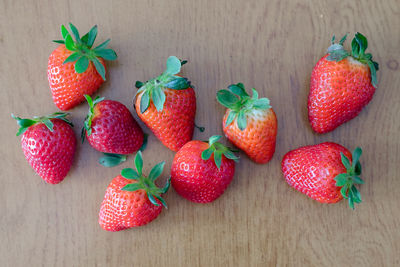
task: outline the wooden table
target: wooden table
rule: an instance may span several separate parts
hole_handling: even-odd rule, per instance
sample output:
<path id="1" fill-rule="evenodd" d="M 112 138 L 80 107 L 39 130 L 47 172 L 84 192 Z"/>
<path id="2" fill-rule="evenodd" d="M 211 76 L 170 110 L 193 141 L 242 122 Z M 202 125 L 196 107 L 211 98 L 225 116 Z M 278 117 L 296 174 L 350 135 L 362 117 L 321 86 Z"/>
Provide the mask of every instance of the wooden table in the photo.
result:
<path id="1" fill-rule="evenodd" d="M 2 0 L 0 4 L 1 94 L 0 112 L 2 127 L 0 206 L 2 213 L 0 220 L 0 266 L 346 266 L 400 266 L 400 209 L 399 204 L 400 170 L 400 95 L 399 84 L 400 4 L 399 0 L 377 1 L 243 1 L 70 1 L 14 1 Z M 223 196 L 213 203 L 205 205 L 195 204 L 184 200 L 172 190 L 165 197 L 171 209 L 166 210 L 152 223 L 144 227 L 113 233 L 102 230 L 97 223 L 99 208 L 107 185 L 123 167 L 133 167 L 133 156 L 121 166 L 107 169 L 96 163 L 100 155 L 86 143 L 78 146 L 75 163 L 66 179 L 58 185 L 45 184 L 34 172 L 26 161 L 20 147 L 20 138 L 16 137 L 17 125 L 10 116 L 11 112 L 24 117 L 48 114 L 57 110 L 51 99 L 46 73 L 48 56 L 56 46 L 51 40 L 60 38 L 60 25 L 72 22 L 83 32 L 95 24 L 99 26 L 98 43 L 110 37 L 111 47 L 117 51 L 119 59 L 109 65 L 108 80 L 98 92 L 102 96 L 123 102 L 132 110 L 132 100 L 136 90 L 133 85 L 136 80 L 145 80 L 162 72 L 167 57 L 172 54 L 190 61 L 183 70 L 197 88 L 197 123 L 206 127 L 204 134 L 196 131 L 194 138 L 205 139 L 214 134 L 222 134 L 221 119 L 225 109 L 215 101 L 216 90 L 224 88 L 231 83 L 241 81 L 249 88 L 256 87 L 262 96 L 269 97 L 278 117 L 279 125 L 276 153 L 272 161 L 265 165 L 255 165 L 243 154 L 233 181 Z M 312 132 L 308 122 L 306 105 L 311 69 L 329 46 L 332 33 L 338 36 L 359 31 L 369 38 L 369 50 L 380 64 L 378 89 L 372 101 L 357 118 L 328 134 L 318 135 Z M 360 189 L 364 201 L 352 212 L 344 201 L 335 205 L 319 204 L 289 187 L 281 174 L 280 163 L 285 152 L 303 145 L 319 143 L 325 141 L 335 141 L 351 149 L 361 145 L 364 151 L 362 158 L 364 184 Z M 154 136 L 150 135 L 148 148 L 144 151 L 145 170 L 164 159 L 167 163 L 163 178 L 167 178 L 174 153 L 163 146 Z M 88 107 L 83 104 L 71 111 L 77 137 Z"/>

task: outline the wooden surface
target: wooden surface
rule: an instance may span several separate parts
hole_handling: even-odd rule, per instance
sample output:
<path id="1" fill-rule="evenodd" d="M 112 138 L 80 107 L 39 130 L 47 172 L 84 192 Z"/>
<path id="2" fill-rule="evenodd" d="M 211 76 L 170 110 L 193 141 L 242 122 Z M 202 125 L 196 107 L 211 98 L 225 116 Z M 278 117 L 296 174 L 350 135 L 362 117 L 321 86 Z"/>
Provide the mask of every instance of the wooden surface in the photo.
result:
<path id="1" fill-rule="evenodd" d="M 0 236 L 0 266 L 346 266 L 400 266 L 400 204 L 399 199 L 400 177 L 400 122 L 398 113 L 400 109 L 400 52 L 400 4 L 399 0 L 377 1 L 220 1 L 36 1 L 16 1 L 0 0 L 0 94 L 1 137 Z M 197 123 L 206 127 L 205 133 L 195 132 L 195 138 L 204 139 L 211 135 L 222 133 L 221 120 L 225 109 L 215 101 L 215 91 L 240 80 L 249 88 L 256 87 L 262 96 L 269 97 L 278 117 L 279 124 L 276 153 L 271 162 L 265 165 L 257 165 L 249 161 L 243 154 L 233 181 L 224 195 L 212 204 L 204 205 L 191 203 L 178 196 L 173 189 L 165 196 L 170 207 L 148 226 L 115 233 L 104 232 L 98 225 L 98 212 L 107 185 L 122 168 L 133 166 L 133 156 L 122 166 L 108 169 L 98 165 L 97 160 L 100 155 L 86 143 L 78 147 L 75 163 L 66 179 L 59 185 L 46 185 L 28 165 L 20 148 L 20 139 L 15 136 L 17 126 L 10 116 L 11 112 L 24 117 L 51 113 L 57 110 L 51 99 L 46 73 L 48 56 L 56 46 L 51 40 L 60 38 L 59 26 L 72 21 L 83 33 L 96 23 L 99 27 L 98 43 L 110 37 L 111 47 L 118 52 L 118 61 L 109 64 L 108 80 L 99 91 L 100 95 L 123 102 L 133 111 L 134 81 L 151 78 L 162 71 L 167 57 L 172 54 L 190 61 L 183 70 L 197 88 Z M 369 38 L 369 51 L 380 64 L 379 87 L 372 101 L 356 119 L 325 135 L 314 134 L 308 124 L 306 106 L 311 69 L 328 47 L 332 34 L 340 35 L 360 31 Z M 280 171 L 280 162 L 285 152 L 300 146 L 324 141 L 335 141 L 351 149 L 361 145 L 364 151 L 362 158 L 364 184 L 360 189 L 364 201 L 352 212 L 344 201 L 333 206 L 320 204 L 295 191 L 287 185 Z M 156 163 L 165 160 L 168 166 L 162 177 L 166 179 L 174 154 L 151 135 L 144 156 L 146 170 Z M 83 104 L 71 111 L 77 137 L 88 106 Z"/>

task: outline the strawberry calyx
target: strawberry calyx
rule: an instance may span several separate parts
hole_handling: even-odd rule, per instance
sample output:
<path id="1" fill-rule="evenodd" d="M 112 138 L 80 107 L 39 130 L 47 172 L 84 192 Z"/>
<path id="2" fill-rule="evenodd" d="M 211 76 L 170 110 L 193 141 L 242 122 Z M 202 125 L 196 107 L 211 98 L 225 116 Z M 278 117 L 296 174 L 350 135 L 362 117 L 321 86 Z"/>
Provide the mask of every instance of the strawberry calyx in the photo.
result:
<path id="1" fill-rule="evenodd" d="M 55 113 L 45 116 L 35 116 L 31 119 L 23 119 L 12 114 L 11 115 L 17 122 L 20 127 L 16 135 L 18 136 L 24 133 L 29 127 L 39 123 L 44 123 L 47 128 L 52 132 L 53 132 L 53 128 L 54 124 L 51 121 L 51 119 L 61 119 L 72 127 L 73 127 L 73 124 L 65 117 L 69 115 L 69 113 L 59 112 L 55 112 Z"/>
<path id="2" fill-rule="evenodd" d="M 379 69 L 379 64 L 372 60 L 372 54 L 364 52 L 368 46 L 368 42 L 366 37 L 357 31 L 351 43 L 352 48 L 351 53 L 344 49 L 343 44 L 347 38 L 347 34 L 338 42 L 340 43 L 335 43 L 335 36 L 332 37 L 331 45 L 327 51 L 328 55 L 327 60 L 334 61 L 338 62 L 350 56 L 362 63 L 367 65 L 369 67 L 371 74 L 371 83 L 376 89 L 377 85 L 377 77 L 376 73 Z"/>
<path id="3" fill-rule="evenodd" d="M 167 208 L 167 204 L 161 195 L 166 193 L 169 190 L 171 178 L 168 179 L 165 186 L 162 188 L 157 187 L 154 182 L 162 173 L 164 168 L 165 163 L 164 161 L 157 164 L 152 168 L 148 176 L 146 176 L 142 173 L 143 167 L 143 163 L 142 154 L 140 151 L 136 154 L 134 162 L 136 170 L 130 168 L 126 168 L 121 171 L 121 176 L 127 179 L 132 180 L 137 182 L 126 184 L 121 190 L 126 191 L 130 191 L 145 190 L 148 198 L 151 203 L 156 206 L 161 205 L 156 201 L 159 200 L 164 207 Z"/>
<path id="4" fill-rule="evenodd" d="M 76 73 L 82 73 L 86 71 L 89 65 L 89 62 L 92 62 L 95 67 L 97 71 L 104 81 L 106 80 L 105 75 L 105 69 L 103 65 L 98 58 L 102 58 L 106 60 L 114 60 L 118 57 L 114 50 L 107 48 L 107 46 L 111 39 L 108 39 L 104 42 L 96 47 L 92 49 L 95 40 L 97 35 L 97 25 L 91 28 L 91 30 L 83 36 L 81 38 L 76 27 L 71 23 L 69 23 L 69 27 L 75 39 L 75 41 L 72 36 L 64 25 L 61 26 L 61 31 L 63 40 L 54 40 L 55 43 L 65 44 L 66 48 L 73 52 L 63 63 L 64 64 L 71 62 L 75 62 L 74 66 Z"/>
<path id="5" fill-rule="evenodd" d="M 258 92 L 252 87 L 252 97 L 247 93 L 243 84 L 238 82 L 237 84 L 228 85 L 228 90 L 226 89 L 219 90 L 217 93 L 217 98 L 218 102 L 230 110 L 229 114 L 226 120 L 226 126 L 230 125 L 235 119 L 238 127 L 242 132 L 247 126 L 247 120 L 246 115 L 256 110 L 266 110 L 271 108 L 269 98 L 258 98 Z"/>
<path id="6" fill-rule="evenodd" d="M 103 156 L 99 158 L 99 164 L 100 164 L 105 167 L 113 167 L 118 165 L 126 161 L 127 157 L 127 155 L 118 154 L 112 153 L 102 153 L 104 154 Z"/>
<path id="7" fill-rule="evenodd" d="M 145 133 L 143 133 L 143 138 L 144 136 L 142 145 L 139 149 L 139 151 L 142 151 L 143 152 L 147 147 L 149 134 Z"/>
<path id="8" fill-rule="evenodd" d="M 348 200 L 349 206 L 354 210 L 354 203 L 361 203 L 361 196 L 359 190 L 354 186 L 357 184 L 364 184 L 364 181 L 359 177 L 361 174 L 361 165 L 359 159 L 362 153 L 362 149 L 358 147 L 352 152 L 352 164 L 350 164 L 350 160 L 341 151 L 341 160 L 347 171 L 336 176 L 334 179 L 336 182 L 335 186 L 341 187 L 340 191 L 343 197 Z"/>
<path id="9" fill-rule="evenodd" d="M 126 161 L 127 157 L 128 156 L 123 154 L 107 153 L 103 153 L 103 156 L 99 158 L 99 164 L 106 167 L 113 167 L 118 165 Z M 139 151 L 143 151 L 146 149 L 148 141 L 148 136 L 150 136 L 146 133 L 144 133 L 144 138 L 142 146 L 139 149 Z"/>
<path id="10" fill-rule="evenodd" d="M 140 104 L 140 112 L 143 113 L 148 109 L 151 99 L 158 112 L 162 112 L 166 97 L 163 89 L 183 90 L 189 88 L 191 85 L 190 81 L 186 78 L 177 75 L 181 70 L 181 66 L 187 63 L 187 61 L 180 61 L 176 56 L 171 56 L 167 59 L 166 66 L 166 70 L 159 76 L 155 78 L 151 79 L 144 83 L 139 81 L 135 82 L 135 87 L 139 89 L 135 95 L 142 93 Z"/>
<path id="11" fill-rule="evenodd" d="M 209 148 L 206 149 L 202 152 L 201 157 L 204 160 L 209 160 L 212 154 L 214 154 L 214 161 L 219 171 L 221 166 L 222 156 L 223 154 L 226 158 L 236 161 L 234 162 L 238 162 L 239 158 L 233 153 L 231 149 L 218 142 L 217 141 L 223 136 L 219 135 L 215 135 L 210 137 L 208 142 Z"/>
<path id="12" fill-rule="evenodd" d="M 84 142 L 86 131 L 89 137 L 90 136 L 92 132 L 91 126 L 93 117 L 94 117 L 94 109 L 95 105 L 104 100 L 104 97 L 101 97 L 101 99 L 98 95 L 94 100 L 89 95 L 85 94 L 84 96 L 86 99 L 89 105 L 89 110 L 84 122 L 84 125 L 82 129 L 81 134 L 82 143 Z"/>

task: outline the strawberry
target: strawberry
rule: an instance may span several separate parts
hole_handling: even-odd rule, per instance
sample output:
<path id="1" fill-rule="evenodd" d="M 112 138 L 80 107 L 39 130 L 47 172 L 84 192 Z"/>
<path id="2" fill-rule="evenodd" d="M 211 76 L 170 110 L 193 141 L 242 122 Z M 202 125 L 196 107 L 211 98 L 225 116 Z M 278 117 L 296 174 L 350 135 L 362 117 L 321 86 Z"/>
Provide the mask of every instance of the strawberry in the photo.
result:
<path id="1" fill-rule="evenodd" d="M 253 97 L 249 96 L 242 83 L 228 85 L 228 90 L 224 89 L 217 92 L 217 101 L 227 108 L 223 121 L 223 130 L 227 138 L 236 146 L 242 150 L 256 163 L 266 163 L 271 160 L 275 151 L 275 147 L 277 131 L 277 119 L 275 114 L 269 103 L 269 99 L 265 98 L 258 98 L 258 93 L 253 87 Z"/>
<path id="2" fill-rule="evenodd" d="M 46 182 L 52 184 L 58 184 L 65 178 L 72 165 L 76 148 L 76 138 L 71 127 L 73 124 L 66 119 L 67 113 L 58 112 L 51 115 L 40 117 L 35 117 L 32 119 L 22 119 L 13 115 L 11 116 L 16 120 L 20 127 L 17 136 L 22 134 L 21 143 L 25 157 L 37 174 Z"/>
<path id="3" fill-rule="evenodd" d="M 95 26 L 85 35 L 80 37 L 78 31 L 74 25 L 70 23 L 69 25 L 75 39 L 75 42 L 64 25 L 60 26 L 63 39 L 54 41 L 61 44 L 52 52 L 49 58 L 47 71 L 49 84 L 52 94 L 54 102 L 59 109 L 64 110 L 68 110 L 85 101 L 84 94 L 93 94 L 105 80 L 106 71 L 105 60 L 115 60 L 117 56 L 114 50 L 106 48 L 110 40 L 110 38 L 98 46 L 92 49 L 93 44 L 97 35 L 97 26 Z"/>
<path id="4" fill-rule="evenodd" d="M 354 203 L 361 203 L 361 196 L 355 185 L 364 183 L 360 177 L 361 173 L 361 165 L 359 161 L 362 151 L 360 148 L 356 148 L 352 154 L 344 147 L 338 144 L 330 142 L 326 142 L 320 144 L 302 147 L 289 152 L 283 157 L 282 164 L 282 171 L 288 184 L 297 190 L 322 203 L 336 203 L 344 198 L 348 200 L 350 207 L 354 209 Z"/>
<path id="5" fill-rule="evenodd" d="M 310 90 L 308 98 L 308 117 L 313 130 L 318 133 L 325 133 L 333 130 L 342 124 L 356 117 L 361 111 L 371 100 L 377 87 L 377 80 L 376 73 L 379 68 L 378 63 L 372 60 L 372 55 L 365 52 L 368 45 L 367 39 L 360 33 L 356 33 L 354 38 L 351 43 L 352 49 L 351 53 L 344 49 L 343 44 L 347 35 L 342 38 L 339 43 L 334 43 L 335 37 L 332 40 L 332 44 L 328 49 L 327 54 L 321 58 L 313 69 L 311 76 Z"/>
<path id="6" fill-rule="evenodd" d="M 161 195 L 168 191 L 170 184 L 170 180 L 168 180 L 164 188 L 158 188 L 153 182 L 162 174 L 165 162 L 161 162 L 153 167 L 148 176 L 146 176 L 142 173 L 143 165 L 142 155 L 139 150 L 135 158 L 136 171 L 130 168 L 123 169 L 120 175 L 116 176 L 107 187 L 104 199 L 101 205 L 99 216 L 99 224 L 104 230 L 111 231 L 120 231 L 130 228 L 144 225 L 154 220 L 162 212 L 162 206 L 167 207 L 165 202 Z"/>
<path id="7" fill-rule="evenodd" d="M 104 165 L 109 167 L 117 165 L 127 159 L 125 155 L 134 153 L 142 146 L 144 138 L 143 131 L 133 117 L 128 108 L 118 101 L 108 100 L 104 100 L 104 98 L 97 98 L 93 101 L 89 95 L 84 95 L 89 105 L 89 111 L 82 130 L 82 142 L 86 136 L 91 146 L 100 152 L 107 153 L 106 157 L 102 158 L 100 162 L 106 161 Z"/>
<path id="8" fill-rule="evenodd" d="M 136 99 L 135 108 L 137 113 L 140 118 L 161 142 L 170 149 L 176 152 L 186 143 L 192 139 L 194 127 L 194 122 L 196 110 L 196 99 L 194 90 L 190 86 L 190 82 L 185 78 L 176 75 L 181 71 L 182 62 L 177 58 L 172 56 L 167 59 L 167 69 L 159 76 L 144 83 L 136 81 L 136 87 L 139 88 Z"/>
<path id="9" fill-rule="evenodd" d="M 173 161 L 171 171 L 171 183 L 177 193 L 188 200 L 199 203 L 209 203 L 221 196 L 232 180 L 235 172 L 235 161 L 239 160 L 228 148 L 217 142 L 222 136 L 211 136 L 208 143 L 196 140 L 190 141 L 183 146 L 176 154 Z"/>

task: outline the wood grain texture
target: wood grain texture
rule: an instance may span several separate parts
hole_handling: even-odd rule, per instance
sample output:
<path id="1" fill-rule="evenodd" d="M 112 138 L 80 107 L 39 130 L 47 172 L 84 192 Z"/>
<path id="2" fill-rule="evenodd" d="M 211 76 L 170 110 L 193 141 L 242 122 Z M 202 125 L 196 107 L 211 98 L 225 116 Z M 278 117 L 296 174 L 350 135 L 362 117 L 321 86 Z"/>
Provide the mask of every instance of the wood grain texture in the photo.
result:
<path id="1" fill-rule="evenodd" d="M 400 108 L 400 52 L 400 4 L 398 0 L 376 1 L 260 1 L 227 0 L 223 1 L 139 1 L 22 1 L 0 0 L 0 68 L 1 164 L 0 209 L 0 266 L 346 266 L 400 266 L 400 203 L 399 198 L 400 178 L 400 121 L 398 115 Z M 191 203 L 181 198 L 172 190 L 165 196 L 170 208 L 148 226 L 115 233 L 104 232 L 98 225 L 98 212 L 107 185 L 122 167 L 133 166 L 133 156 L 120 167 L 107 169 L 96 164 L 99 154 L 86 143 L 78 147 L 75 163 L 67 178 L 59 185 L 47 185 L 35 174 L 26 161 L 20 148 L 20 139 L 14 136 L 18 126 L 10 117 L 11 112 L 24 117 L 51 113 L 57 110 L 51 99 L 46 73 L 48 56 L 56 46 L 51 40 L 60 38 L 59 26 L 72 21 L 83 33 L 96 23 L 99 27 L 98 42 L 110 37 L 119 57 L 117 62 L 109 63 L 108 81 L 99 90 L 100 95 L 125 103 L 133 112 L 134 81 L 149 79 L 162 71 L 167 57 L 172 54 L 189 60 L 183 71 L 196 87 L 197 101 L 197 123 L 206 127 L 204 134 L 196 131 L 195 138 L 204 139 L 213 134 L 222 134 L 221 120 L 225 109 L 215 101 L 216 90 L 238 81 L 259 90 L 260 95 L 269 97 L 277 115 L 279 124 L 276 154 L 267 165 L 257 165 L 249 161 L 243 154 L 233 181 L 224 195 L 212 204 L 202 205 Z M 314 134 L 308 124 L 306 105 L 311 69 L 327 48 L 331 36 L 360 31 L 369 38 L 369 50 L 380 64 L 379 87 L 372 101 L 358 117 L 330 133 L 323 135 Z M 303 145 L 319 143 L 324 141 L 335 141 L 351 149 L 360 146 L 365 150 L 361 159 L 365 184 L 360 188 L 364 202 L 351 212 L 344 202 L 334 205 L 322 205 L 295 191 L 287 185 L 280 172 L 280 161 L 287 151 Z M 164 159 L 169 167 L 174 155 L 150 134 L 148 149 L 144 153 L 145 169 Z M 87 110 L 86 104 L 71 111 L 77 137 Z M 163 176 L 168 177 L 168 167 Z"/>

